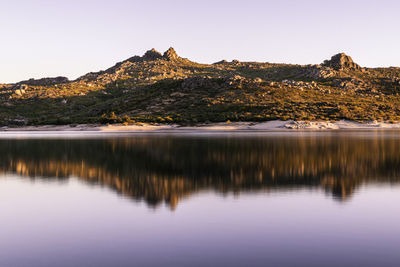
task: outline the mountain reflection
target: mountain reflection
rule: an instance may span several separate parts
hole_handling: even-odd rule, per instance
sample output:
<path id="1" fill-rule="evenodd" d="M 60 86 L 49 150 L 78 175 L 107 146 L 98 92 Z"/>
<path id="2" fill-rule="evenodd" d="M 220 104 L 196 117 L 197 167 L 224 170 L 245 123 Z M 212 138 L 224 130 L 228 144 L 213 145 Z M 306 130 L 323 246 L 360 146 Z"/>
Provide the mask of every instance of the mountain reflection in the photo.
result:
<path id="1" fill-rule="evenodd" d="M 91 183 L 99 184 L 112 188 L 117 192 L 134 199 L 145 200 L 150 206 L 165 202 L 173 209 L 180 200 L 200 190 L 214 190 L 221 193 L 253 191 L 262 190 L 267 191 L 306 188 L 323 188 L 336 199 L 345 200 L 360 186 L 367 183 L 394 183 L 400 181 L 400 139 L 394 134 L 389 135 L 377 132 L 367 137 L 358 137 L 351 135 L 300 135 L 252 137 L 211 137 L 141 136 L 97 139 L 39 140 L 32 139 L 20 140 L 0 140 L 0 172 L 17 174 L 31 178 L 64 179 L 74 176 Z"/>

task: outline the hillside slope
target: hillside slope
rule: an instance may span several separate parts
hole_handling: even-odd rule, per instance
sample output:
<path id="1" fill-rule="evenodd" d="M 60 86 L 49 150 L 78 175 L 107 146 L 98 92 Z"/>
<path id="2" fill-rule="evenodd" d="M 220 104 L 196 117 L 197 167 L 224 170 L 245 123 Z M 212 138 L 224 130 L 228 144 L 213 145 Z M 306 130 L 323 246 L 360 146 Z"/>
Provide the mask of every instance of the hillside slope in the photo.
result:
<path id="1" fill-rule="evenodd" d="M 214 64 L 199 64 L 179 56 L 172 47 L 163 54 L 153 49 L 146 52 L 142 57 L 134 56 L 104 71 L 89 73 L 73 81 L 62 77 L 23 81 L 16 84 L 0 84 L 0 125 L 29 125 L 52 124 L 157 122 L 189 124 L 203 122 L 240 121 L 299 120 L 338 120 L 345 119 L 363 121 L 371 120 L 386 121 L 400 121 L 400 68 L 362 68 L 348 56 L 342 53 L 334 56 L 320 65 L 296 65 L 231 61 L 221 61 Z"/>

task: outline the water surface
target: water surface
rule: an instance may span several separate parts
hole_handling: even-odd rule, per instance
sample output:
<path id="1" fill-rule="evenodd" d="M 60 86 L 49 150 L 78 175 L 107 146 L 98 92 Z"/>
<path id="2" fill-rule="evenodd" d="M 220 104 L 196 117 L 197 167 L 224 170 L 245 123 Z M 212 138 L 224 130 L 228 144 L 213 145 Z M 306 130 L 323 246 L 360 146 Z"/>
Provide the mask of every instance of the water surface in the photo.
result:
<path id="1" fill-rule="evenodd" d="M 398 204 L 400 199 L 400 131 L 331 131 L 327 132 L 278 132 L 251 134 L 180 135 L 176 134 L 121 134 L 111 135 L 95 134 L 91 136 L 73 135 L 34 134 L 2 135 L 0 139 L 0 266 L 338 266 L 400 266 L 400 237 Z"/>

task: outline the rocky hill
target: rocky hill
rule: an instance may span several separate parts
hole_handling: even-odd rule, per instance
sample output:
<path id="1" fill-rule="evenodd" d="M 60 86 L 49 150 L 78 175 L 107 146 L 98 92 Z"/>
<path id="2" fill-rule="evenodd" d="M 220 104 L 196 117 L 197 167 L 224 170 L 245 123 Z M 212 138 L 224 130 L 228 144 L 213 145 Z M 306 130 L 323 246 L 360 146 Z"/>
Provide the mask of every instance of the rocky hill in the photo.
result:
<path id="1" fill-rule="evenodd" d="M 400 68 L 369 68 L 361 67 L 350 57 L 343 53 L 336 55 L 319 65 L 297 65 L 231 61 L 223 60 L 213 64 L 200 64 L 178 56 L 175 49 L 171 48 L 162 54 L 154 49 L 148 51 L 142 56 L 134 56 L 104 71 L 89 73 L 73 81 L 64 77 L 33 79 L 13 84 L 0 84 L 0 125 L 74 124 L 79 123 L 122 123 L 151 122 L 188 124 L 210 122 L 237 121 L 301 120 L 338 120 L 345 119 L 363 121 L 375 120 L 382 121 L 400 121 Z"/>

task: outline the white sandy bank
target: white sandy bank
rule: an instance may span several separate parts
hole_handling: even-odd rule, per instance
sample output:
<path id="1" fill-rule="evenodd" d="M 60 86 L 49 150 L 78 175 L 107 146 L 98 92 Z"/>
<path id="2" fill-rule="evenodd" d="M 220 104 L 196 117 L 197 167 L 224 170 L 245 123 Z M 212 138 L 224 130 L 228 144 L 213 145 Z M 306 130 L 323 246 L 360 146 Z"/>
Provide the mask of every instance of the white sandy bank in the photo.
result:
<path id="1" fill-rule="evenodd" d="M 195 126 L 181 126 L 174 124 L 139 124 L 124 126 L 126 125 L 91 125 L 59 126 L 52 125 L 44 126 L 7 127 L 0 128 L 0 131 L 7 132 L 34 131 L 70 131 L 74 132 L 78 131 L 97 132 L 172 132 L 199 131 L 209 132 L 226 131 L 268 131 L 291 130 L 314 130 L 357 129 L 400 129 L 400 123 L 374 122 L 363 123 L 351 121 L 323 122 L 287 121 L 270 121 L 257 123 L 253 122 L 243 122 L 221 123 L 204 124 Z"/>

